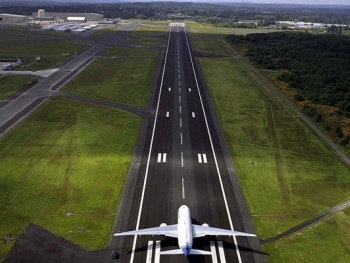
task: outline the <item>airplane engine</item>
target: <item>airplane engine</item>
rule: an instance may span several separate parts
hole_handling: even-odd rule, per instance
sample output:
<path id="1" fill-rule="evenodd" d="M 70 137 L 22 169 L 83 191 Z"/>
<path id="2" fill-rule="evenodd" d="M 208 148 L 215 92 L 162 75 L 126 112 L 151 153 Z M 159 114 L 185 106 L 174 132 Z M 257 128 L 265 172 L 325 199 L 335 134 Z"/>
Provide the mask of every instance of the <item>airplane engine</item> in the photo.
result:
<path id="1" fill-rule="evenodd" d="M 160 227 L 164 227 L 168 225 L 166 223 L 162 223 L 161 222 Z"/>
<path id="2" fill-rule="evenodd" d="M 202 224 L 203 227 L 208 227 L 210 226 L 206 223 Z"/>

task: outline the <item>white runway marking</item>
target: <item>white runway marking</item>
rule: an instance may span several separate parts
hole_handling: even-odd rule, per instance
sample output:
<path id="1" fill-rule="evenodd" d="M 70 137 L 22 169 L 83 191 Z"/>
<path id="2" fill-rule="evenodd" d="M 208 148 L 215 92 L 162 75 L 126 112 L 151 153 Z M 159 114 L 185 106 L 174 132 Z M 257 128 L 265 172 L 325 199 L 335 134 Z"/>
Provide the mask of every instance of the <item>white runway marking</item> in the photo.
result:
<path id="1" fill-rule="evenodd" d="M 207 158 L 206 154 L 202 154 L 198 153 L 198 162 L 201 163 L 207 163 Z"/>
<path id="2" fill-rule="evenodd" d="M 181 104 L 181 96 L 179 96 L 179 101 Z"/>
<path id="3" fill-rule="evenodd" d="M 195 118 L 195 114 L 196 113 L 192 112 L 192 117 Z"/>
<path id="4" fill-rule="evenodd" d="M 179 93 L 181 93 L 181 88 L 179 88 Z"/>
<path id="5" fill-rule="evenodd" d="M 184 161 L 183 156 L 183 152 L 181 152 L 181 167 L 184 167 Z"/>
<path id="6" fill-rule="evenodd" d="M 184 182 L 184 178 L 182 178 L 182 198 L 185 199 L 185 193 Z"/>
<path id="7" fill-rule="evenodd" d="M 167 154 L 165 153 L 158 153 L 157 163 L 158 161 L 158 163 L 162 162 L 165 163 L 166 162 L 166 158 Z"/>
<path id="8" fill-rule="evenodd" d="M 218 248 L 219 252 L 220 260 L 221 263 L 226 263 L 225 255 L 224 252 L 223 245 L 222 241 L 218 241 L 217 244 L 218 242 Z"/>
<path id="9" fill-rule="evenodd" d="M 179 111 L 181 115 L 182 112 L 182 106 L 179 106 Z"/>
<path id="10" fill-rule="evenodd" d="M 171 87 L 169 87 L 168 91 L 170 92 L 171 91 Z"/>
<path id="11" fill-rule="evenodd" d="M 146 263 L 150 263 L 152 262 L 153 246 L 153 241 L 148 241 L 147 252 L 146 259 Z"/>
<path id="12" fill-rule="evenodd" d="M 161 241 L 156 241 L 156 245 L 155 254 L 154 263 L 159 263 L 160 261 L 160 245 Z"/>
<path id="13" fill-rule="evenodd" d="M 198 154 L 198 162 L 201 163 L 202 163 L 202 155 L 200 154 Z"/>
<path id="14" fill-rule="evenodd" d="M 169 112 L 167 112 L 166 115 L 166 117 L 169 117 Z"/>
<path id="15" fill-rule="evenodd" d="M 189 92 L 191 92 L 191 88 L 189 88 Z"/>
<path id="16" fill-rule="evenodd" d="M 180 127 L 182 127 L 182 118 L 180 118 Z"/>
<path id="17" fill-rule="evenodd" d="M 180 133 L 180 137 L 181 145 L 183 145 L 183 138 L 182 133 Z"/>
<path id="18" fill-rule="evenodd" d="M 210 241 L 210 247 L 212 255 L 212 262 L 214 263 L 218 263 L 216 250 L 215 246 L 215 242 L 214 241 Z"/>
<path id="19" fill-rule="evenodd" d="M 181 85 L 181 81 L 179 79 L 179 87 Z"/>
<path id="20" fill-rule="evenodd" d="M 203 162 L 206 163 L 207 163 L 207 158 L 206 154 L 203 154 Z"/>

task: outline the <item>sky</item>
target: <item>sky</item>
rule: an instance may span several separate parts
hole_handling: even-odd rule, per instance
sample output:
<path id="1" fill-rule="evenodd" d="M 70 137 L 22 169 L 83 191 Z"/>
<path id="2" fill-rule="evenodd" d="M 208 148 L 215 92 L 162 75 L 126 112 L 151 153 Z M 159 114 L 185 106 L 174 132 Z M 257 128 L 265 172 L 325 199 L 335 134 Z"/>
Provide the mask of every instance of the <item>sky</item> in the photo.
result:
<path id="1" fill-rule="evenodd" d="M 350 5 L 350 0 L 253 0 L 250 2 L 259 3 L 274 3 L 293 4 L 309 4 L 328 5 Z"/>

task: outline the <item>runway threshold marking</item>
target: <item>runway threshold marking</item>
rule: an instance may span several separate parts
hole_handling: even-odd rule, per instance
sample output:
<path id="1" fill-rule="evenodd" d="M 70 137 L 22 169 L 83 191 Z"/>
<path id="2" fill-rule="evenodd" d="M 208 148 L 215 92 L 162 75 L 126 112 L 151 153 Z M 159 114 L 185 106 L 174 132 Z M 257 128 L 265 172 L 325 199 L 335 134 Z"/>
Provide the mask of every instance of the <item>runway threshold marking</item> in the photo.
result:
<path id="1" fill-rule="evenodd" d="M 226 263 L 225 255 L 224 252 L 223 245 L 222 241 L 218 241 L 217 244 L 218 242 L 218 248 L 219 252 L 220 260 L 221 263 Z"/>
<path id="2" fill-rule="evenodd" d="M 212 258 L 212 262 L 214 263 L 218 263 L 217 256 L 216 252 L 215 243 L 214 241 L 210 241 L 210 247 L 212 255 L 211 254 Z"/>
<path id="3" fill-rule="evenodd" d="M 148 241 L 147 252 L 146 259 L 146 263 L 150 263 L 152 262 L 153 246 L 153 241 Z"/>
<path id="4" fill-rule="evenodd" d="M 158 163 L 162 162 L 165 163 L 166 162 L 166 158 L 167 154 L 165 153 L 158 153 L 157 163 L 158 161 Z"/>
<path id="5" fill-rule="evenodd" d="M 157 240 L 156 243 L 155 256 L 154 261 L 155 263 L 159 263 L 160 261 L 160 243 L 162 242 Z"/>

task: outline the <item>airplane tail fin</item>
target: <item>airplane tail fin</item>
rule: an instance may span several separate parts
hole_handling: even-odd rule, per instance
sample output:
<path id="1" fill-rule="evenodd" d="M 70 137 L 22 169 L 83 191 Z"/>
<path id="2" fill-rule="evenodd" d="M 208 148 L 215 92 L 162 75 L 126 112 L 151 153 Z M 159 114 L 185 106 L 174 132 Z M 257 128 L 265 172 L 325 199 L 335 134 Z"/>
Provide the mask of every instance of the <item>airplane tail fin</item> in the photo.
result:
<path id="1" fill-rule="evenodd" d="M 183 250 L 181 249 L 173 249 L 175 250 L 162 251 L 161 250 L 160 255 L 170 255 L 179 254 L 183 254 Z M 189 254 L 196 255 L 210 255 L 213 254 L 209 251 L 199 250 L 195 249 L 191 249 L 189 252 Z"/>

